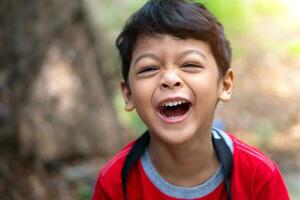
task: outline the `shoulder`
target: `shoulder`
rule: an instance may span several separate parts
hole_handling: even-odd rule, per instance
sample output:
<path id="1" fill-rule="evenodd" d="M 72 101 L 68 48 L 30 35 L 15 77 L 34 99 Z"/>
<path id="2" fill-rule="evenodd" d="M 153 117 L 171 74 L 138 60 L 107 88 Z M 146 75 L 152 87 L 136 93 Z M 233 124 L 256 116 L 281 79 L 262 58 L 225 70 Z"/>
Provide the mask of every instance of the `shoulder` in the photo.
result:
<path id="1" fill-rule="evenodd" d="M 128 144 L 116 154 L 100 169 L 98 174 L 97 185 L 102 185 L 103 190 L 107 187 L 112 187 L 119 186 L 121 183 L 121 174 L 122 168 L 126 158 L 134 143 L 134 141 Z"/>
<path id="2" fill-rule="evenodd" d="M 112 199 L 121 195 L 122 195 L 122 188 L 121 171 L 127 155 L 131 149 L 134 143 L 135 142 L 130 142 L 130 143 L 126 145 L 123 149 L 114 156 L 112 157 L 110 161 L 105 164 L 100 170 L 98 176 L 95 187 L 94 186 L 93 200 L 104 199 Z"/>
<path id="3" fill-rule="evenodd" d="M 244 194 L 244 196 L 254 197 L 251 199 L 289 199 L 287 190 L 281 174 L 279 168 L 276 163 L 266 156 L 262 151 L 257 148 L 247 144 L 234 136 L 230 135 L 233 142 L 234 147 L 233 164 L 233 172 L 232 177 L 236 195 Z"/>
<path id="4" fill-rule="evenodd" d="M 120 173 L 121 171 L 126 158 L 134 143 L 135 142 L 130 142 L 130 143 L 126 145 L 123 149 L 116 154 L 100 169 L 99 173 L 99 177 L 103 178 L 109 176 Z"/>
<path id="5" fill-rule="evenodd" d="M 118 196 L 122 195 L 121 182 L 121 172 L 123 164 L 125 160 L 126 156 L 129 152 L 134 142 L 132 142 L 127 145 L 119 152 L 106 164 L 100 169 L 97 180 L 95 185 L 94 190 L 92 197 L 93 200 L 106 199 L 111 199 L 117 196 Z"/>
<path id="6" fill-rule="evenodd" d="M 249 165 L 248 167 L 256 167 L 254 168 L 260 167 L 267 171 L 274 172 L 276 171 L 277 167 L 276 163 L 274 162 L 260 150 L 259 149 L 248 144 L 242 141 L 236 137 L 232 135 L 230 135 L 231 138 L 233 142 L 234 150 L 234 161 L 236 157 L 236 159 L 242 161 L 246 166 Z"/>

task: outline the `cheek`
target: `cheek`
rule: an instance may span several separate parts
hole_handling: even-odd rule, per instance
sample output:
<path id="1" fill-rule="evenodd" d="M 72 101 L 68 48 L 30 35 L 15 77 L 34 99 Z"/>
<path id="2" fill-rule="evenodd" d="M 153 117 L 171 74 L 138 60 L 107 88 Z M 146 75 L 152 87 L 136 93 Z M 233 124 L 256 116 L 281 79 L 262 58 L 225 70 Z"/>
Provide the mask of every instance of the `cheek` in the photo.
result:
<path id="1" fill-rule="evenodd" d="M 150 82 L 152 81 L 135 81 L 132 85 L 132 94 L 133 100 L 136 106 L 140 105 L 144 105 L 146 104 L 150 106 L 149 103 L 150 101 L 151 103 L 152 96 L 154 89 L 153 83 Z"/>
<path id="2" fill-rule="evenodd" d="M 187 86 L 188 84 L 192 90 L 197 94 L 205 95 L 212 94 L 216 93 L 218 89 L 218 83 L 217 79 L 213 78 L 208 77 L 210 76 L 204 76 L 200 77 L 189 77 L 189 79 L 186 79 Z"/>
<path id="3" fill-rule="evenodd" d="M 133 89 L 134 93 L 132 93 L 132 98 L 135 109 L 141 120 L 146 124 L 151 124 L 151 121 L 154 119 L 155 111 L 152 106 L 153 105 L 152 102 L 153 90 L 148 84 L 140 83 L 135 85 Z"/>

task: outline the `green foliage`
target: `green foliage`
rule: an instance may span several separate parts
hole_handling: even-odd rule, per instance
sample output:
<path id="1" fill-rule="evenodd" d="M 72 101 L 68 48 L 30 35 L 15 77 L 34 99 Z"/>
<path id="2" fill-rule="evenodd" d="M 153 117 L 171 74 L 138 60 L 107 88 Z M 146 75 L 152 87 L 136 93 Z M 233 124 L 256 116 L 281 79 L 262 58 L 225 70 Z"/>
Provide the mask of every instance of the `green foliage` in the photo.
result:
<path id="1" fill-rule="evenodd" d="M 281 0 L 263 1 L 256 0 L 255 2 L 254 0 L 254 8 L 257 14 L 260 15 L 276 17 L 279 16 L 285 12 L 286 10 Z"/>
<path id="2" fill-rule="evenodd" d="M 239 32 L 244 31 L 247 26 L 247 21 L 252 19 L 248 16 L 249 14 L 249 9 L 245 9 L 247 5 L 245 0 L 198 0 L 197 2 L 203 3 L 218 19 L 230 33 Z"/>
<path id="3" fill-rule="evenodd" d="M 293 40 L 288 43 L 287 44 L 288 51 L 289 53 L 294 55 L 296 56 L 300 56 L 300 39 L 297 39 Z"/>
<path id="4" fill-rule="evenodd" d="M 85 183 L 83 182 L 79 182 L 81 183 L 78 183 L 76 192 L 77 192 L 79 199 L 80 200 L 86 200 L 90 199 L 92 192 L 92 188 Z"/>

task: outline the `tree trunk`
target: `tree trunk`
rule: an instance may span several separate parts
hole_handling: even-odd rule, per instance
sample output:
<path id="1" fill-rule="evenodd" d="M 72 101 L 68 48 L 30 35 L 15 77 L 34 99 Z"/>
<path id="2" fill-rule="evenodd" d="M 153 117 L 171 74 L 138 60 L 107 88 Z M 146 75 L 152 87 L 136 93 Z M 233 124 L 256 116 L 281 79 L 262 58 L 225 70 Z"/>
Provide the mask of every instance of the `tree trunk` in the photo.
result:
<path id="1" fill-rule="evenodd" d="M 0 142 L 14 141 L 23 156 L 31 156 L 43 162 L 48 162 L 72 158 L 80 156 L 105 155 L 110 154 L 120 147 L 122 140 L 121 129 L 118 123 L 108 91 L 100 69 L 101 65 L 101 56 L 96 49 L 95 39 L 92 34 L 81 1 L 77 0 L 50 0 L 46 1 L 32 0 L 21 1 L 15 0 L 2 0 L 1 5 L 0 16 L 1 20 L 0 41 L 0 90 L 1 94 L 0 101 Z"/>

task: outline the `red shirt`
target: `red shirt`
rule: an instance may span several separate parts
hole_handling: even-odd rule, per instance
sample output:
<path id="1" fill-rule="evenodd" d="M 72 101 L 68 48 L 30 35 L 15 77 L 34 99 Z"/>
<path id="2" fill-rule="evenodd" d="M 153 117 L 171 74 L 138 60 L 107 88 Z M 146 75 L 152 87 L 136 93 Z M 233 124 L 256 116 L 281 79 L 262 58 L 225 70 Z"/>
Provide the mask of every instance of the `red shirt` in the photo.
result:
<path id="1" fill-rule="evenodd" d="M 257 149 L 250 146 L 230 135 L 234 147 L 233 158 L 233 167 L 231 183 L 232 200 L 288 200 L 289 198 L 287 190 L 277 166 L 274 162 L 270 160 Z M 93 195 L 93 200 L 116 200 L 123 199 L 123 195 L 121 177 L 121 170 L 126 157 L 132 146 L 133 142 L 128 145 L 120 152 L 113 157 L 100 171 Z M 147 176 L 144 170 L 140 160 L 130 171 L 127 182 L 127 199 L 132 200 L 136 200 L 140 199 L 149 200 L 159 199 L 166 200 L 176 200 L 177 198 L 168 196 L 160 191 L 150 180 Z M 225 200 L 227 196 L 224 183 L 222 183 L 206 196 L 197 199 L 200 200 Z"/>

